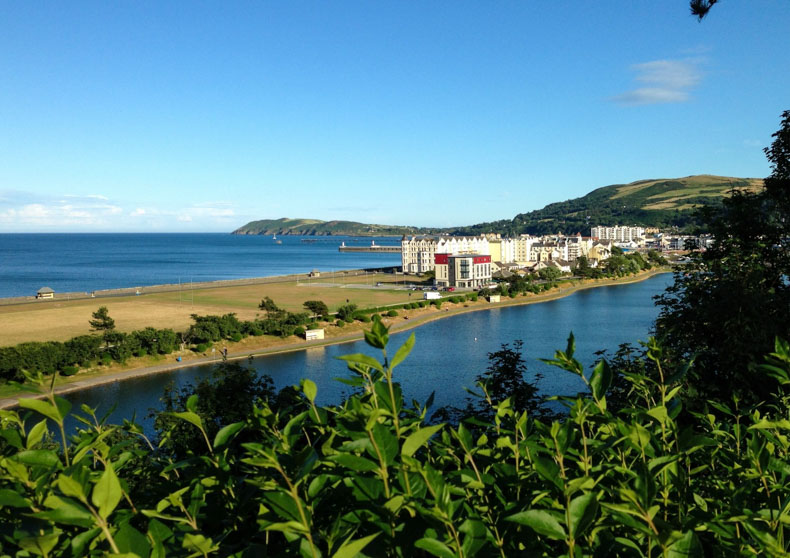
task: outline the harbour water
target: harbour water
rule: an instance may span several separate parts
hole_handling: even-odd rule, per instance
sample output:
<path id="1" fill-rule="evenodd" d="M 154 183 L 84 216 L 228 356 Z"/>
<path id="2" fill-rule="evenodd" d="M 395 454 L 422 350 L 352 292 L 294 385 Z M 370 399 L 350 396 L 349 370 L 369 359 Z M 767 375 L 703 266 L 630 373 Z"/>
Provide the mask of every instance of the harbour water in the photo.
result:
<path id="1" fill-rule="evenodd" d="M 507 307 L 459 315 L 432 322 L 415 329 L 416 344 L 411 354 L 395 371 L 395 377 L 402 385 L 406 401 L 424 401 L 435 391 L 435 406 L 453 405 L 462 406 L 467 395 L 464 387 L 473 387 L 475 377 L 487 368 L 489 353 L 499 350 L 502 344 L 522 340 L 529 374 L 543 374 L 538 386 L 544 395 L 573 394 L 585 388 L 582 381 L 568 373 L 541 363 L 538 358 L 551 358 L 556 350 L 565 348 L 568 335 L 572 331 L 576 339 L 577 357 L 588 369 L 596 360 L 595 352 L 604 349 L 612 353 L 623 343 L 635 344 L 648 337 L 658 312 L 652 298 L 663 291 L 673 278 L 670 274 L 661 274 L 642 282 L 583 290 L 562 299 L 524 306 Z M 258 372 L 270 375 L 278 388 L 298 384 L 301 378 L 311 378 L 318 386 L 318 404 L 332 404 L 341 401 L 350 388 L 334 379 L 349 374 L 344 362 L 337 360 L 338 356 L 360 352 L 380 357 L 378 353 L 361 341 L 256 358 L 250 363 Z M 135 416 L 150 434 L 153 421 L 146 417 L 150 409 L 157 408 L 165 386 L 172 382 L 178 387 L 193 383 L 210 374 L 211 366 L 201 366 L 100 386 L 67 395 L 76 409 L 83 403 L 105 412 L 115 407 L 110 420 L 118 421 Z M 401 332 L 390 337 L 390 354 L 407 339 L 411 332 Z"/>
<path id="2" fill-rule="evenodd" d="M 400 253 L 339 252 L 338 248 L 344 241 L 347 246 L 370 246 L 372 240 L 378 245 L 399 245 L 399 237 L 316 237 L 282 236 L 274 239 L 270 236 L 253 236 L 218 233 L 125 233 L 102 234 L 0 234 L 0 298 L 34 295 L 39 288 L 46 286 L 58 292 L 88 292 L 97 290 L 165 284 L 259 277 L 304 273 L 317 269 L 324 271 L 398 266 L 401 262 Z"/>

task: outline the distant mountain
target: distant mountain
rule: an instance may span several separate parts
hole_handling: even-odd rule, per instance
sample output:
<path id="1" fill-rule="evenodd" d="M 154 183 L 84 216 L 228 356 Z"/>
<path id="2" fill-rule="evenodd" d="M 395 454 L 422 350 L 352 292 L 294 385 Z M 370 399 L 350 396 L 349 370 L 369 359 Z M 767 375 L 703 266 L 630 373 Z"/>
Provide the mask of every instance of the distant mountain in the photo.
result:
<path id="1" fill-rule="evenodd" d="M 400 236 L 406 234 L 429 234 L 443 232 L 442 229 L 370 224 L 348 221 L 324 221 L 312 219 L 294 219 L 283 218 L 274 220 L 264 220 L 252 221 L 236 230 L 231 234 L 250 235 L 276 235 L 355 236 Z"/>
<path id="2" fill-rule="evenodd" d="M 496 232 L 509 235 L 526 234 L 577 233 L 588 234 L 591 226 L 633 225 L 644 226 L 688 228 L 696 224 L 693 210 L 700 206 L 721 205 L 721 200 L 733 190 L 757 191 L 763 187 L 763 179 L 725 177 L 709 175 L 697 175 L 675 179 L 653 179 L 601 187 L 580 198 L 549 204 L 542 209 L 516 215 L 512 220 L 503 220 L 453 229 L 452 234 L 478 234 L 486 232 Z"/>

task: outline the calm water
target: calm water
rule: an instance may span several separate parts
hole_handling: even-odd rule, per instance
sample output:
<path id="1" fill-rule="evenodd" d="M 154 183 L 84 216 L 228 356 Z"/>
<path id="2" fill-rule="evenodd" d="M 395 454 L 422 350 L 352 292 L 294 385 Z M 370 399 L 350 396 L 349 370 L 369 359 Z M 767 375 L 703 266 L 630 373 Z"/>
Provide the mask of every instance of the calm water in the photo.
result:
<path id="1" fill-rule="evenodd" d="M 164 233 L 147 234 L 130 233 L 126 234 L 0 234 L 0 297 L 33 296 L 41 286 L 49 286 L 57 292 L 86 292 L 97 290 L 194 281 L 205 281 L 304 273 L 313 269 L 328 270 L 385 267 L 401 264 L 400 254 L 342 253 L 337 250 L 343 240 L 348 245 L 370 245 L 372 239 L 381 245 L 398 245 L 398 238 L 307 237 L 315 242 L 302 242 L 303 237 L 291 236 L 279 237 L 283 244 L 277 244 L 270 236 L 249 236 L 218 233 L 196 233 L 192 234 Z"/>
<path id="2" fill-rule="evenodd" d="M 565 349 L 568 333 L 573 330 L 577 343 L 577 356 L 588 368 L 595 361 L 594 352 L 601 349 L 615 351 L 621 343 L 634 343 L 647 338 L 658 312 L 651 298 L 665 289 L 672 280 L 671 274 L 663 274 L 639 283 L 585 290 L 559 300 L 526 306 L 495 309 L 456 316 L 427 324 L 416 329 L 416 345 L 411 354 L 395 371 L 395 378 L 401 382 L 406 400 L 425 401 L 432 392 L 436 391 L 436 405 L 462 405 L 466 394 L 464 386 L 473 387 L 475 377 L 487 367 L 487 354 L 499 349 L 501 344 L 523 339 L 529 373 L 543 372 L 544 376 L 539 385 L 543 394 L 572 394 L 584 388 L 581 380 L 567 373 L 539 362 L 537 358 L 551 358 L 556 349 Z M 258 371 L 270 375 L 278 387 L 298 384 L 301 378 L 311 378 L 318 386 L 318 403 L 327 404 L 339 402 L 349 388 L 333 378 L 349 375 L 346 366 L 337 356 L 359 352 L 380 356 L 362 341 L 257 358 L 251 363 Z M 76 407 L 83 403 L 105 412 L 117 404 L 111 419 L 116 421 L 136 415 L 150 433 L 151 423 L 145 416 L 150 408 L 156 407 L 165 386 L 172 381 L 179 387 L 194 382 L 210 373 L 210 367 L 202 366 L 106 385 L 72 394 L 68 397 Z M 391 336 L 390 354 L 407 339 L 410 331 Z"/>

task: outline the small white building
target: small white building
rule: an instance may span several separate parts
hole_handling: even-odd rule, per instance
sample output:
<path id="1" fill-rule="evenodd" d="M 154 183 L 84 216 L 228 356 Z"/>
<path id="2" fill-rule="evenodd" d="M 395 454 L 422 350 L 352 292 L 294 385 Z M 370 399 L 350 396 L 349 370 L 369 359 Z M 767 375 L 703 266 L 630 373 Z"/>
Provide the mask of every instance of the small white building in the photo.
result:
<path id="1" fill-rule="evenodd" d="M 306 341 L 323 340 L 325 337 L 324 333 L 324 329 L 310 329 L 305 331 L 305 337 Z"/>
<path id="2" fill-rule="evenodd" d="M 36 298 L 39 299 L 54 299 L 54 290 L 48 287 L 42 287 L 37 291 Z"/>

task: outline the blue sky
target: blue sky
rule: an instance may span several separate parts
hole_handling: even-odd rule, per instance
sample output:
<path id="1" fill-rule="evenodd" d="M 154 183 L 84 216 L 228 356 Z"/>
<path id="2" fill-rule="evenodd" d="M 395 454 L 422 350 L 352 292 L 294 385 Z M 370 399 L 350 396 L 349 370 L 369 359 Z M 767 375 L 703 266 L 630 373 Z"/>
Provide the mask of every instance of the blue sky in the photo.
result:
<path id="1" fill-rule="evenodd" d="M 770 171 L 763 153 L 790 102 L 790 7 L 786 1 L 720 2 L 701 24 L 689 15 L 687 1 L 527 2 L 153 2 L 3 3 L 0 7 L 0 232 L 229 231 L 253 219 L 295 217 L 446 227 L 500 219 L 584 194 L 597 187 L 642 179 L 707 174 L 764 178 Z"/>

